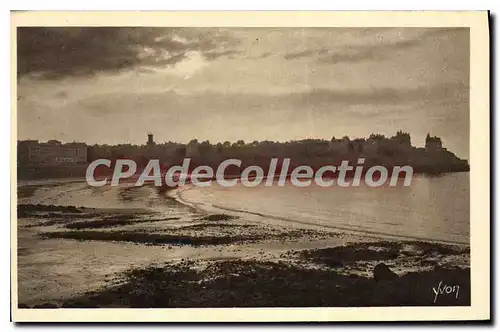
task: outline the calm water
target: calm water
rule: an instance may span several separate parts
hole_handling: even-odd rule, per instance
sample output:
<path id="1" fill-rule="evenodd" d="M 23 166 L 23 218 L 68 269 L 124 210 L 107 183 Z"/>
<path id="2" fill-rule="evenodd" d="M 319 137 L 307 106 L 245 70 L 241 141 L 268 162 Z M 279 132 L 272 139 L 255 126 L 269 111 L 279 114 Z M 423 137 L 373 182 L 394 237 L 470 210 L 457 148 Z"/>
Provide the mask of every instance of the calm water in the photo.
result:
<path id="1" fill-rule="evenodd" d="M 369 187 L 347 188 L 321 188 L 317 187 L 297 188 L 288 184 L 284 187 L 261 187 L 249 188 L 240 186 L 225 188 L 215 185 L 203 188 L 189 186 L 168 194 L 189 205 L 212 212 L 220 212 L 239 215 L 242 221 L 265 223 L 285 228 L 314 228 L 358 234 L 367 234 L 379 237 L 424 239 L 469 244 L 469 177 L 467 173 L 455 173 L 436 178 L 414 177 L 411 187 L 374 189 Z M 114 274 L 134 266 L 145 266 L 153 263 L 185 258 L 204 258 L 230 257 L 261 250 L 272 251 L 272 247 L 241 245 L 221 250 L 199 247 L 182 247 L 171 249 L 126 243 L 88 242 L 54 239 L 46 240 L 39 237 L 37 232 L 60 230 L 56 225 L 42 229 L 21 227 L 25 225 L 43 221 L 29 218 L 19 220 L 18 237 L 18 266 L 19 298 L 22 303 L 33 303 L 55 298 L 71 296 L 102 286 L 106 275 Z M 154 187 L 113 187 L 91 188 L 84 182 L 64 181 L 21 181 L 18 190 L 18 203 L 33 203 L 122 209 L 145 208 L 166 217 L 176 216 L 181 218 L 174 223 L 188 223 L 199 218 L 199 213 L 186 205 L 178 204 Z M 275 250 L 296 249 L 294 243 L 281 243 Z M 161 223 L 152 223 L 152 227 L 160 228 L 172 226 Z M 139 228 L 145 228 L 148 224 L 140 224 Z M 340 244 L 333 241 L 330 246 Z"/>
<path id="2" fill-rule="evenodd" d="M 273 186 L 267 187 L 262 186 L 251 188 L 240 186 L 229 188 L 214 185 L 203 188 L 190 187 L 178 193 L 178 197 L 183 201 L 207 210 L 225 210 L 229 213 L 239 213 L 259 221 L 290 227 L 310 227 L 386 236 L 390 236 L 469 244 L 470 223 L 469 200 L 469 173 L 454 173 L 438 177 L 414 176 L 410 187 L 392 187 L 372 188 L 364 186 L 348 188 L 324 188 L 313 186 L 300 189 L 289 184 L 284 187 Z"/>
<path id="3" fill-rule="evenodd" d="M 364 186 L 345 188 L 334 187 L 324 188 L 314 186 L 298 188 L 288 183 L 283 187 L 274 186 L 268 187 L 260 186 L 252 188 L 237 185 L 231 188 L 225 188 L 215 184 L 209 187 L 200 188 L 189 186 L 171 194 L 183 202 L 208 211 L 238 214 L 247 219 L 287 227 L 319 228 L 344 231 L 365 233 L 381 236 L 394 236 L 457 243 L 469 243 L 470 224 L 469 199 L 469 173 L 453 173 L 438 177 L 414 176 L 410 187 L 389 187 L 373 188 Z M 85 182 L 69 183 L 59 182 L 57 183 L 26 183 L 31 185 L 36 184 L 36 190 L 27 197 L 19 197 L 19 203 L 34 203 L 83 206 L 101 208 L 146 208 L 172 214 L 172 204 L 167 204 L 165 194 L 158 192 L 155 187 L 118 188 L 114 187 L 90 188 Z"/>

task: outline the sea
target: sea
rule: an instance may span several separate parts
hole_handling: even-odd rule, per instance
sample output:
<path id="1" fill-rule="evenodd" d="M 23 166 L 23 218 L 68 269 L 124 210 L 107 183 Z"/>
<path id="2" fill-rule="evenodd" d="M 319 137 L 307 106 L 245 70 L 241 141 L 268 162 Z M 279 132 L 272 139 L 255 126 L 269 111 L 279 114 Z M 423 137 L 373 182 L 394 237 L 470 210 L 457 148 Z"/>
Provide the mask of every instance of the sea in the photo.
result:
<path id="1" fill-rule="evenodd" d="M 205 213 L 220 213 L 238 216 L 238 222 L 261 223 L 284 229 L 315 229 L 352 235 L 360 241 L 371 238 L 432 241 L 469 246 L 470 223 L 469 196 L 469 173 L 454 173 L 435 177 L 415 175 L 410 186 L 386 187 L 373 188 L 365 186 L 341 188 L 312 186 L 299 188 L 287 183 L 283 186 L 267 186 L 247 187 L 239 184 L 230 188 L 213 185 L 201 188 L 190 185 L 166 192 L 151 186 L 89 187 L 84 180 L 67 179 L 60 180 L 19 181 L 18 186 L 18 204 L 61 205 L 112 210 L 148 209 L 168 221 L 164 224 L 151 222 L 152 230 L 192 223 Z M 182 246 L 172 248 L 120 242 L 80 241 L 61 239 L 43 239 L 38 232 L 61 231 L 58 225 L 34 228 L 25 226 L 48 221 L 28 218 L 18 220 L 17 237 L 18 294 L 20 303 L 42 303 L 53 299 L 66 298 L 105 286 L 107 278 L 131 268 L 184 259 L 225 259 L 267 252 L 306 248 L 317 244 L 295 243 L 240 245 L 219 248 Z M 340 245 L 339 239 L 333 238 L 323 245 Z M 145 229 L 147 224 L 138 224 L 139 229 Z"/>
<path id="2" fill-rule="evenodd" d="M 84 181 L 74 182 L 70 180 L 55 181 L 21 182 L 20 186 L 37 184 L 37 189 L 28 197 L 19 197 L 19 203 L 31 203 L 81 206 L 99 208 L 146 208 L 158 211 L 172 207 L 168 204 L 164 204 L 166 195 L 184 204 L 206 212 L 231 214 L 251 220 L 289 228 L 310 228 L 366 234 L 382 237 L 438 241 L 446 243 L 469 244 L 470 228 L 469 172 L 445 174 L 438 176 L 414 175 L 410 186 L 385 186 L 374 188 L 362 184 L 358 187 L 320 187 L 313 184 L 307 187 L 297 187 L 288 182 L 283 186 L 264 186 L 248 187 L 238 184 L 232 187 L 222 187 L 215 183 L 207 187 L 197 187 L 188 185 L 166 193 L 159 191 L 152 187 L 140 187 L 134 188 L 112 187 L 91 188 Z"/>

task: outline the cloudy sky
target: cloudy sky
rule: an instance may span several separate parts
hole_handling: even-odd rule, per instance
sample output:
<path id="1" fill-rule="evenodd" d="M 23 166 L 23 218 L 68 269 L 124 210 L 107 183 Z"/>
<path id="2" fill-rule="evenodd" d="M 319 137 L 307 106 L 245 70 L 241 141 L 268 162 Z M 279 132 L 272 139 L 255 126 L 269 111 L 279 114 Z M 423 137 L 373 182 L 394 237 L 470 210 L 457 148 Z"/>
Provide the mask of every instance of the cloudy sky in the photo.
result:
<path id="1" fill-rule="evenodd" d="M 469 30 L 461 28 L 445 29 L 395 28 L 283 28 L 277 29 L 253 28 L 19 28 L 18 33 L 18 139 L 77 141 L 114 144 L 123 143 L 144 144 L 147 132 L 153 132 L 156 142 L 172 141 L 187 142 L 192 139 L 218 141 L 288 140 L 305 138 L 366 137 L 371 133 L 393 134 L 399 129 L 412 133 L 413 145 L 422 146 L 427 132 L 442 137 L 445 146 L 460 157 L 469 158 Z"/>

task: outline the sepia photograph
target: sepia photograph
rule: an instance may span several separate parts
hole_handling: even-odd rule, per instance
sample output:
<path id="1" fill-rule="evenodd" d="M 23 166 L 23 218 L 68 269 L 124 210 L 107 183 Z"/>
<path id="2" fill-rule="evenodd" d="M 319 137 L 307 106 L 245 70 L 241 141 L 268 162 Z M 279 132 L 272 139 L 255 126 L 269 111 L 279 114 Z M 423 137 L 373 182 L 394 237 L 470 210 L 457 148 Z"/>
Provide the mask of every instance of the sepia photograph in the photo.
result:
<path id="1" fill-rule="evenodd" d="M 76 309 L 117 309 L 117 315 L 89 316 L 85 319 L 121 321 L 134 309 L 176 309 L 159 320 L 197 319 L 174 315 L 184 309 L 201 309 L 205 318 L 215 309 L 267 309 L 260 321 L 278 321 L 269 308 L 330 310 L 321 318 L 294 317 L 298 320 L 425 320 L 425 311 L 430 319 L 489 319 L 489 196 L 488 15 L 484 12 L 445 13 L 434 15 L 403 13 L 368 15 L 366 26 L 356 13 L 333 16 L 280 14 L 257 14 L 173 13 L 162 15 L 103 13 L 93 16 L 28 12 L 12 14 L 13 111 L 12 246 L 13 310 L 19 319 L 64 321 Z M 344 307 L 365 310 L 358 317 L 333 315 Z M 236 313 L 216 311 L 219 322 L 236 320 Z M 238 321 L 245 321 L 244 311 L 238 312 Z"/>

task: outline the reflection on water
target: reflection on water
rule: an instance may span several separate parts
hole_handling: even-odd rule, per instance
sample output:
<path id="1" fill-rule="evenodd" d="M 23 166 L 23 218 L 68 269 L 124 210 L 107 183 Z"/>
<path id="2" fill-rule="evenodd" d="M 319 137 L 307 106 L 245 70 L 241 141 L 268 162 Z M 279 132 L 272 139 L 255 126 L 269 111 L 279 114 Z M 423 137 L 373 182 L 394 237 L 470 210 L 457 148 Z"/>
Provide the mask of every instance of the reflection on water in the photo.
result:
<path id="1" fill-rule="evenodd" d="M 130 268 L 185 258 L 208 257 L 221 257 L 232 253 L 216 253 L 209 248 L 178 247 L 174 248 L 149 246 L 140 244 L 100 242 L 98 241 L 86 242 L 58 239 L 44 239 L 38 236 L 38 232 L 58 231 L 65 230 L 60 227 L 61 223 L 56 223 L 52 226 L 35 228 L 26 226 L 46 223 L 47 219 L 23 218 L 18 220 L 18 294 L 20 303 L 42 303 L 49 300 L 68 297 L 103 286 L 107 281 L 118 273 Z M 102 209 L 97 212 L 118 209 L 122 211 L 141 209 L 148 209 L 157 217 L 151 219 L 166 219 L 161 222 L 141 223 L 133 226 L 156 231 L 164 227 L 171 227 L 173 223 L 182 224 L 199 217 L 192 209 L 181 204 L 166 195 L 164 191 L 151 187 L 90 187 L 84 182 L 75 182 L 65 181 L 60 183 L 49 182 L 23 183 L 17 190 L 23 194 L 18 196 L 18 204 L 36 204 L 73 206 Z M 179 220 L 168 220 L 178 216 Z M 72 223 L 77 220 L 67 220 Z"/>
<path id="2" fill-rule="evenodd" d="M 323 188 L 313 187 L 299 188 L 288 185 L 284 187 L 243 187 L 225 188 L 215 185 L 203 188 L 190 187 L 179 190 L 178 195 L 183 200 L 205 209 L 223 210 L 227 213 L 234 213 L 242 216 L 241 220 L 264 223 L 283 228 L 315 228 L 353 232 L 437 240 L 448 242 L 469 243 L 469 178 L 467 173 L 458 173 L 432 178 L 418 176 L 414 177 L 411 187 L 385 188 L 377 189 L 364 187 L 354 188 Z M 107 278 L 128 268 L 184 258 L 219 258 L 263 251 L 262 245 L 248 246 L 233 246 L 226 248 L 158 247 L 127 243 L 91 242 L 52 239 L 48 241 L 37 236 L 39 229 L 22 227 L 41 220 L 19 219 L 18 236 L 18 262 L 19 300 L 25 303 L 53 298 L 71 296 L 103 285 Z M 191 222 L 199 217 L 197 211 L 170 198 L 175 192 L 167 193 L 153 186 L 137 187 L 90 187 L 84 182 L 65 181 L 60 183 L 48 182 L 24 183 L 18 189 L 18 204 L 47 204 L 109 209 L 146 209 L 162 217 L 179 217 L 180 220 L 140 224 L 141 229 L 149 229 L 153 232 L 162 227 L 169 227 L 174 223 Z M 265 247 L 265 251 L 282 250 L 284 245 L 290 246 L 303 244 L 280 243 L 278 248 Z M 51 230 L 62 230 L 55 224 Z"/>
<path id="3" fill-rule="evenodd" d="M 469 173 L 454 173 L 438 177 L 414 176 L 411 187 L 391 187 L 371 188 L 366 186 L 342 188 L 337 187 L 325 188 L 314 186 L 299 188 L 289 184 L 284 187 L 273 186 L 269 187 L 260 186 L 251 188 L 240 186 L 229 188 L 221 187 L 215 184 L 204 188 L 191 187 L 187 190 L 181 190 L 179 196 L 184 201 L 205 209 L 222 209 L 228 212 L 248 212 L 244 215 L 249 218 L 259 217 L 257 221 L 287 227 L 307 227 L 311 226 L 368 233 L 382 235 L 392 235 L 459 243 L 469 243 L 470 218 L 469 205 Z M 135 187 L 90 187 L 85 183 L 65 183 L 59 186 L 38 186 L 33 189 L 30 197 L 19 197 L 19 203 L 32 203 L 81 206 L 97 208 L 147 209 L 169 213 L 181 209 L 189 209 L 185 205 L 175 204 L 170 195 L 153 186 Z"/>
<path id="4" fill-rule="evenodd" d="M 206 188 L 198 188 L 192 187 L 180 193 L 180 198 L 197 206 L 208 209 L 215 208 L 238 212 L 245 212 L 249 217 L 254 216 L 260 221 L 288 227 L 319 227 L 381 235 L 393 235 L 403 237 L 469 244 L 470 217 L 469 208 L 469 173 L 455 173 L 437 177 L 415 176 L 410 187 L 389 187 L 373 188 L 365 186 L 342 188 L 337 187 L 325 188 L 314 186 L 299 188 L 288 184 L 284 187 L 273 186 L 269 187 L 260 186 L 252 188 L 240 186 L 226 188 L 214 185 Z"/>
<path id="5" fill-rule="evenodd" d="M 83 206 L 91 208 L 134 209 L 146 209 L 160 210 L 165 209 L 170 210 L 174 204 L 179 207 L 178 203 L 167 195 L 165 191 L 160 188 L 152 186 L 135 187 L 132 185 L 121 185 L 118 187 L 105 186 L 101 187 L 93 187 L 89 186 L 84 182 L 65 182 L 57 184 L 52 182 L 43 184 L 38 183 L 34 184 L 29 183 L 18 186 L 18 198 L 18 204 L 42 204 Z"/>

